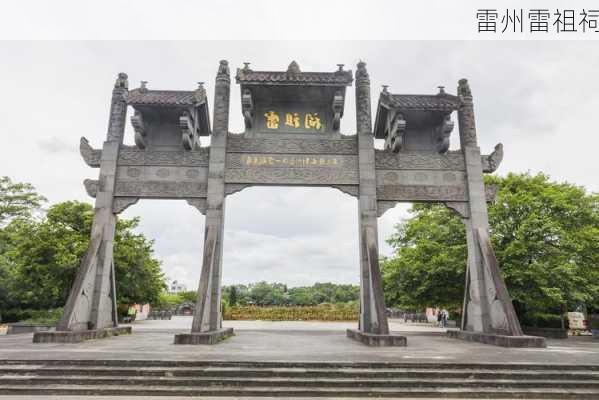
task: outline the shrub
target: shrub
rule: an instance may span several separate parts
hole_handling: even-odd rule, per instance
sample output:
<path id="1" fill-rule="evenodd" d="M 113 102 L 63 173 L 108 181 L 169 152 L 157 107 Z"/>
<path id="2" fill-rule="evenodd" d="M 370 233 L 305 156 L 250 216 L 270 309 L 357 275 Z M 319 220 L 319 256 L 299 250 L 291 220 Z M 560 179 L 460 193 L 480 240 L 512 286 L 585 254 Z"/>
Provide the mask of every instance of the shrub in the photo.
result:
<path id="1" fill-rule="evenodd" d="M 223 315 L 224 319 L 229 320 L 257 320 L 280 321 L 300 320 L 307 321 L 354 321 L 358 319 L 359 307 L 355 301 L 350 303 L 334 304 L 323 304 L 314 306 L 230 306 L 225 308 Z"/>

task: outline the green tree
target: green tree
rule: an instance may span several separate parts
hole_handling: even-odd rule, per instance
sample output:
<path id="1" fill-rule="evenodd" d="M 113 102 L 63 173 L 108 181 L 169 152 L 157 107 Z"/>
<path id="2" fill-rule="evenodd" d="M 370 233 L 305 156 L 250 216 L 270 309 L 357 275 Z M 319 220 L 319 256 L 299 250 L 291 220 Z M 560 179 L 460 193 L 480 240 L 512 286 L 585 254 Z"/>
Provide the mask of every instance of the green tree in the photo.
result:
<path id="1" fill-rule="evenodd" d="M 10 304 L 4 305 L 26 309 L 49 309 L 63 306 L 65 302 L 79 266 L 79 261 L 88 246 L 93 215 L 93 209 L 91 205 L 74 201 L 69 201 L 52 206 L 43 220 L 37 221 L 30 219 L 15 219 L 2 230 L 3 250 L 0 262 L 9 266 L 10 273 L 6 274 L 2 282 L 4 289 L 9 292 Z M 155 302 L 165 286 L 164 280 L 159 261 L 153 258 L 152 248 L 153 242 L 134 232 L 138 224 L 138 219 L 120 219 L 117 224 L 115 237 L 114 258 L 117 287 L 117 302 L 125 304 Z"/>
<path id="2" fill-rule="evenodd" d="M 599 195 L 586 193 L 583 188 L 566 183 L 551 182 L 545 174 L 510 174 L 505 177 L 486 176 L 486 181 L 499 186 L 497 201 L 489 206 L 489 218 L 493 244 L 505 280 L 518 312 L 522 314 L 528 309 L 539 310 L 556 309 L 563 305 L 573 306 L 582 303 L 597 308 L 599 301 L 599 231 Z M 383 279 L 387 304 L 405 307 L 420 307 L 431 305 L 459 308 L 463 298 L 466 251 L 463 225 L 459 218 L 442 206 L 417 204 L 412 207 L 413 218 L 403 221 L 396 226 L 396 232 L 388 241 L 397 251 L 393 257 L 382 261 Z"/>
<path id="3" fill-rule="evenodd" d="M 178 294 L 181 299 L 181 302 L 188 302 L 195 303 L 197 300 L 197 291 L 183 291 Z"/>
<path id="4" fill-rule="evenodd" d="M 230 306 L 234 306 L 237 304 L 238 298 L 238 291 L 236 287 L 235 286 L 231 286 L 230 291 L 229 289 L 228 303 Z"/>
<path id="5" fill-rule="evenodd" d="M 30 217 L 33 211 L 40 208 L 41 204 L 47 200 L 44 197 L 38 194 L 33 186 L 27 183 L 13 183 L 11 179 L 5 175 L 0 178 L 0 227 L 3 226 L 12 219 L 19 217 L 25 218 Z"/>

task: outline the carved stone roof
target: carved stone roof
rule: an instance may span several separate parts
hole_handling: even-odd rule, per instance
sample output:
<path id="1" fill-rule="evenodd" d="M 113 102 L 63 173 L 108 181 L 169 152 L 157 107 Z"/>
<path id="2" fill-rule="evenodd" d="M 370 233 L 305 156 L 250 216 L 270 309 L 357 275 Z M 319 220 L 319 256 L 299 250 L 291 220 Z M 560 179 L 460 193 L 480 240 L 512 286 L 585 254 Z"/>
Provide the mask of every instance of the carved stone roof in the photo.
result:
<path id="1" fill-rule="evenodd" d="M 197 91 L 154 90 L 150 90 L 139 88 L 129 91 L 127 102 L 131 105 L 136 106 L 160 106 L 183 107 L 191 107 L 196 106 L 205 102 L 206 98 L 205 92 L 196 90 Z"/>
<path id="2" fill-rule="evenodd" d="M 253 71 L 246 64 L 246 67 L 237 69 L 236 79 L 237 83 L 250 85 L 255 84 L 266 85 L 270 84 L 275 85 L 303 85 L 326 86 L 350 86 L 353 80 L 351 70 L 341 70 L 333 72 L 301 72 L 298 64 L 294 60 L 289 66 L 288 71 Z"/>
<path id="3" fill-rule="evenodd" d="M 387 94 L 381 93 L 381 100 L 384 100 L 385 96 L 389 106 L 402 110 L 435 111 L 453 111 L 458 109 L 460 104 L 460 99 L 456 96 L 444 93 L 435 95 L 420 95 L 398 94 Z"/>

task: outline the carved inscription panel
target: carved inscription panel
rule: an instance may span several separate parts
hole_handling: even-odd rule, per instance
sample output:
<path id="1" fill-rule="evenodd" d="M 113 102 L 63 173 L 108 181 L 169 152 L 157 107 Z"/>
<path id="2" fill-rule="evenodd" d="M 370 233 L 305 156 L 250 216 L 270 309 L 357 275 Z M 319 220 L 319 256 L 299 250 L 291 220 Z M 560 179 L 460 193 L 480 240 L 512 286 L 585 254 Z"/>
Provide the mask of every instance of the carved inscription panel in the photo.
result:
<path id="1" fill-rule="evenodd" d="M 357 140 L 355 136 L 351 136 L 341 139 L 313 139 L 309 140 L 298 138 L 283 138 L 279 139 L 259 138 L 247 138 L 242 135 L 229 134 L 227 142 L 227 153 L 267 153 L 290 154 L 332 154 L 357 155 L 358 151 Z"/>
<path id="2" fill-rule="evenodd" d="M 244 183 L 282 185 L 354 185 L 358 183 L 358 168 L 356 156 L 340 155 L 304 154 L 248 153 L 244 154 L 236 153 L 229 153 L 226 160 L 225 183 Z"/>

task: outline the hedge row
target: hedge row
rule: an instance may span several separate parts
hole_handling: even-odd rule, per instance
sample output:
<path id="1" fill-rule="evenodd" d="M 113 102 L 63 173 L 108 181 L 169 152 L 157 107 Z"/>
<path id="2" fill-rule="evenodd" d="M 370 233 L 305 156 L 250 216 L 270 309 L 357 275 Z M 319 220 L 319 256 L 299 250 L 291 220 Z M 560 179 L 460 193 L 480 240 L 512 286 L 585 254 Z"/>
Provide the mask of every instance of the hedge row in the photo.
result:
<path id="1" fill-rule="evenodd" d="M 257 320 L 278 321 L 301 320 L 308 321 L 312 320 L 317 321 L 354 321 L 358 319 L 359 309 L 357 304 L 322 304 L 315 306 L 239 306 L 225 307 L 223 318 L 226 320 Z"/>

